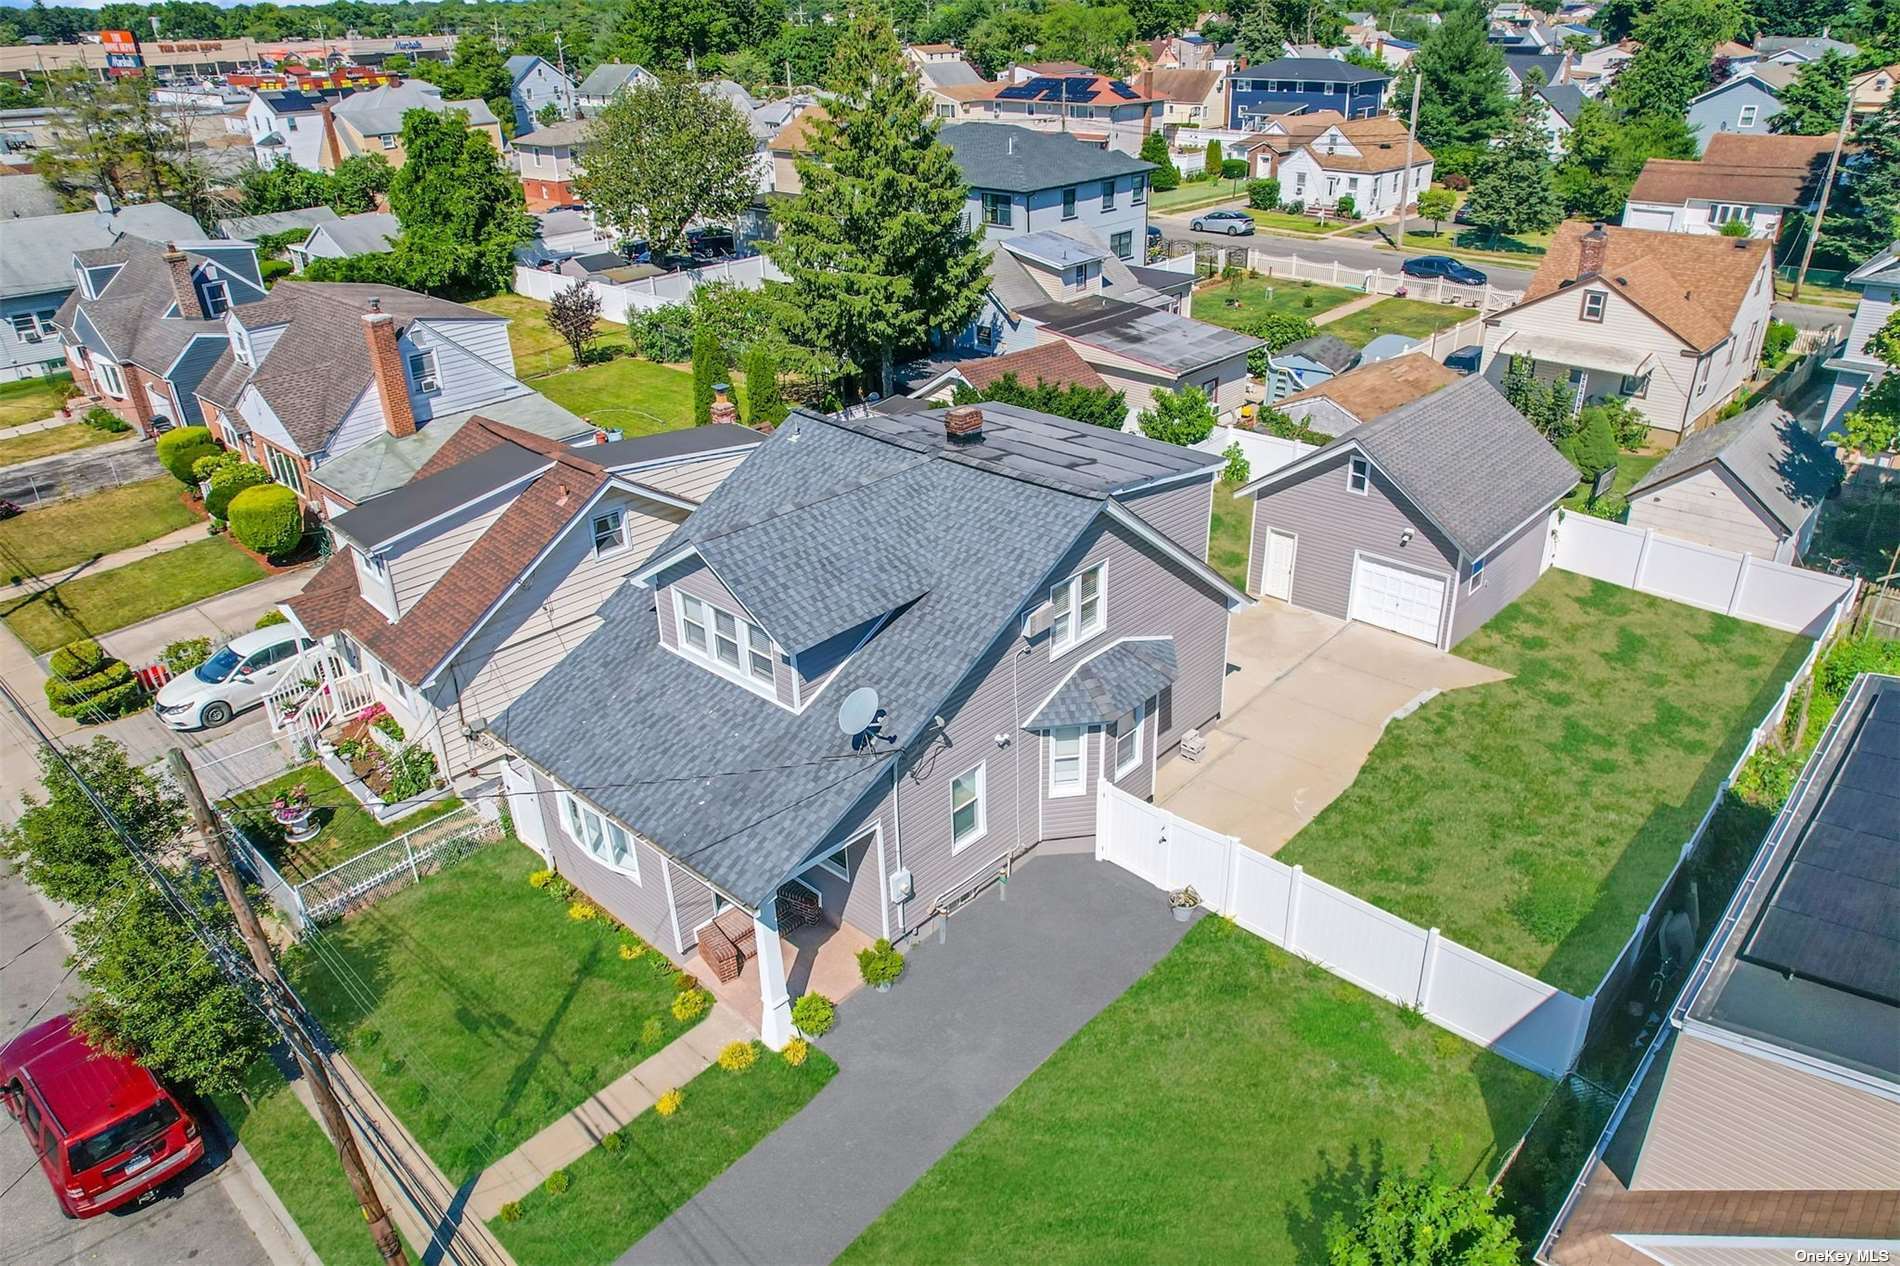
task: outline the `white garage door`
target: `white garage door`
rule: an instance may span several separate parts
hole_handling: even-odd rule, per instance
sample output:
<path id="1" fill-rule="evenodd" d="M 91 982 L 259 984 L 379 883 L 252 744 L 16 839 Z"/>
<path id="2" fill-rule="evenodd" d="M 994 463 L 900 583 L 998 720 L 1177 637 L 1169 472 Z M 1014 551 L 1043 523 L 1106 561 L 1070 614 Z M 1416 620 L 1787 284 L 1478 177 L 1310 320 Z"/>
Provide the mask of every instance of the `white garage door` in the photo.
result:
<path id="1" fill-rule="evenodd" d="M 1349 610 L 1349 618 L 1392 630 L 1437 645 L 1445 593 L 1445 580 L 1380 563 L 1362 556 L 1355 560 Z"/>

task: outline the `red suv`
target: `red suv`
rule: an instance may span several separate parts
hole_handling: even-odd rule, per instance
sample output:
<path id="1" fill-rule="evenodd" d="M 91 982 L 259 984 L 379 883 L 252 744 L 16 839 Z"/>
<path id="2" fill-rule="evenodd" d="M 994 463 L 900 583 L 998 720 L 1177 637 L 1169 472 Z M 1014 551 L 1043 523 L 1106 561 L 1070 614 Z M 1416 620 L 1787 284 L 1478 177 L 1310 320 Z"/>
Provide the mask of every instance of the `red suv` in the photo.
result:
<path id="1" fill-rule="evenodd" d="M 131 1059 L 95 1052 L 70 1025 L 69 1016 L 58 1016 L 20 1034 L 0 1049 L 0 1095 L 35 1149 L 66 1217 L 90 1217 L 135 1200 L 149 1200 L 163 1183 L 183 1172 L 205 1154 L 198 1126 L 150 1072 Z"/>

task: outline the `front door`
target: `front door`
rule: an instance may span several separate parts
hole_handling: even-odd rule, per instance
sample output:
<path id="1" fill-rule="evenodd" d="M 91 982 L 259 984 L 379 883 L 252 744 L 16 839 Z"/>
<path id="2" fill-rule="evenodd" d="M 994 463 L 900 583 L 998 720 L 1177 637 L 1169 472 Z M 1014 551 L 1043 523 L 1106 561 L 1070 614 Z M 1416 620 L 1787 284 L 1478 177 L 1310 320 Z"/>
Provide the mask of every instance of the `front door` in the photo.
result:
<path id="1" fill-rule="evenodd" d="M 1290 601 L 1291 585 L 1297 542 L 1297 535 L 1269 528 L 1266 544 L 1266 554 L 1262 571 L 1261 585 L 1263 595 L 1285 601 Z"/>

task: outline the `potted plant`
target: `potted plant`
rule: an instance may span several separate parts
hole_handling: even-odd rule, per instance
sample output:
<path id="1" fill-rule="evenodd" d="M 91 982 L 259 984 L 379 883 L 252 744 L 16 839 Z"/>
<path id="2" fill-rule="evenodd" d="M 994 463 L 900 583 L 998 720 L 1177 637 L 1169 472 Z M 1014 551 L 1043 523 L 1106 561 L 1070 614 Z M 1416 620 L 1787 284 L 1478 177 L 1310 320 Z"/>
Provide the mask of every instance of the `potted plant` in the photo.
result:
<path id="1" fill-rule="evenodd" d="M 275 797 L 272 803 L 273 817 L 283 829 L 289 842 L 304 842 L 314 837 L 318 830 L 313 814 L 306 785 L 299 783 Z"/>
<path id="2" fill-rule="evenodd" d="M 903 955 L 896 951 L 888 939 L 880 938 L 870 947 L 858 951 L 857 960 L 863 981 L 880 992 L 888 992 L 892 984 L 904 972 L 905 962 Z"/>
<path id="3" fill-rule="evenodd" d="M 1190 885 L 1169 893 L 1169 902 L 1176 922 L 1187 922 L 1191 917 L 1193 910 L 1202 904 L 1202 899 L 1194 887 Z"/>

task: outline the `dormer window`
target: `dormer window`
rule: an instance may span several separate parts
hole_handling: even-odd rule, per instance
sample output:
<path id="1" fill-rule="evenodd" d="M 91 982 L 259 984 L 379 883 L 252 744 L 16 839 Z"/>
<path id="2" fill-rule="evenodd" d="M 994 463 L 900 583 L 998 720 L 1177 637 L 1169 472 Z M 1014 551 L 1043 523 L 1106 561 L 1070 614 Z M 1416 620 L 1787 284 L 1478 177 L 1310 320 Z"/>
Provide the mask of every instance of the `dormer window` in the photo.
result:
<path id="1" fill-rule="evenodd" d="M 1052 587 L 1050 599 L 1053 608 L 1050 627 L 1052 653 L 1059 653 L 1101 632 L 1105 626 L 1105 607 L 1102 590 L 1103 564 L 1097 564 Z"/>
<path id="2" fill-rule="evenodd" d="M 408 357 L 409 372 L 418 392 L 425 394 L 437 392 L 440 388 L 436 355 L 433 350 L 413 352 Z"/>
<path id="3" fill-rule="evenodd" d="M 231 305 L 227 283 L 221 280 L 214 280 L 206 283 L 203 289 L 206 310 L 209 316 L 216 317 L 228 311 Z"/>
<path id="4" fill-rule="evenodd" d="M 1591 290 L 1585 292 L 1582 298 L 1581 320 L 1599 323 L 1603 321 L 1607 300 L 1606 292 Z"/>
<path id="5" fill-rule="evenodd" d="M 772 689 L 774 681 L 774 655 L 771 640 L 761 628 L 746 619 L 702 599 L 676 590 L 680 645 L 685 651 L 727 675 L 747 684 Z"/>
<path id="6" fill-rule="evenodd" d="M 627 534 L 624 514 L 620 509 L 593 517 L 592 528 L 595 556 L 599 557 L 619 552 L 627 547 Z"/>

